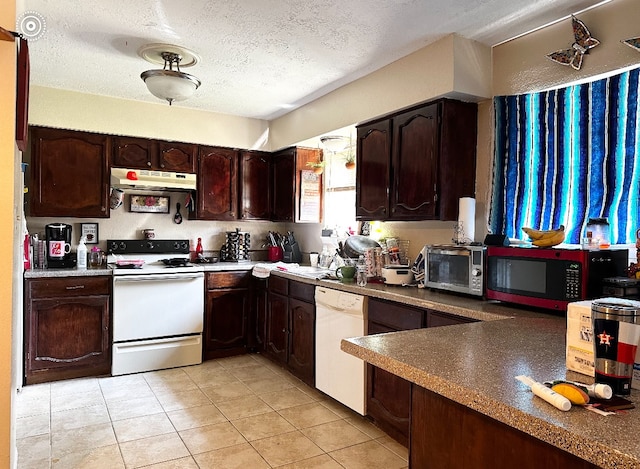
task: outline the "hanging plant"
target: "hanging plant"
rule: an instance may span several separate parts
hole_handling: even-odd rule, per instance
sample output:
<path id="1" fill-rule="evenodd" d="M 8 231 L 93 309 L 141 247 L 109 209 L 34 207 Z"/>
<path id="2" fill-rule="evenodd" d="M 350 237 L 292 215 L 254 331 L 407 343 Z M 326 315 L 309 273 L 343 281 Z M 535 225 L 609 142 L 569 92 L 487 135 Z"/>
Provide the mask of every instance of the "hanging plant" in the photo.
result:
<path id="1" fill-rule="evenodd" d="M 308 162 L 307 165 L 308 166 L 313 170 L 315 174 L 322 174 L 323 172 L 324 167 L 325 163 L 324 161 L 317 161 L 315 162 Z"/>
<path id="2" fill-rule="evenodd" d="M 356 158 L 356 154 L 354 150 L 354 146 L 352 142 L 352 138 L 350 136 L 349 141 L 349 145 L 347 148 L 345 156 L 345 167 L 350 170 L 355 168 L 356 164 L 355 160 Z"/>
<path id="3" fill-rule="evenodd" d="M 355 160 L 355 156 L 354 154 L 350 152 L 345 158 L 346 159 L 345 166 L 348 169 L 354 169 L 356 165 Z"/>

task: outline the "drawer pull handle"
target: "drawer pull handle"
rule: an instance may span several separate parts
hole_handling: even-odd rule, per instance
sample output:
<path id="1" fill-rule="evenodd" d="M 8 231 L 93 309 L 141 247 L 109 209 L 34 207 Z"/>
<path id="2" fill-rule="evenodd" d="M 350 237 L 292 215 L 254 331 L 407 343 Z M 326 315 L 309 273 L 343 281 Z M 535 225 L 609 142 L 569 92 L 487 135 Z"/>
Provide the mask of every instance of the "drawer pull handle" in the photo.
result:
<path id="1" fill-rule="evenodd" d="M 72 290 L 83 289 L 86 287 L 83 285 L 77 285 L 75 286 L 69 286 L 65 287 L 67 291 L 68 290 Z"/>

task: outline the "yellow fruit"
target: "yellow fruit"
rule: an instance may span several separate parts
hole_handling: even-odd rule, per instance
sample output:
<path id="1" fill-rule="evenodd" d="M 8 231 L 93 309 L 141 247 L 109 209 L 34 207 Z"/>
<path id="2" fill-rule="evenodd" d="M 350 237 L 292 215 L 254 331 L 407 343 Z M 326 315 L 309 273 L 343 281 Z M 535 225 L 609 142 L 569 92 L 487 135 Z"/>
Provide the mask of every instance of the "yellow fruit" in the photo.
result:
<path id="1" fill-rule="evenodd" d="M 572 404 L 579 405 L 586 405 L 589 401 L 589 397 L 583 390 L 576 386 L 572 384 L 568 383 L 561 383 L 554 385 L 551 389 L 557 393 L 567 398 Z"/>
<path id="2" fill-rule="evenodd" d="M 554 246 L 563 242 L 565 238 L 565 229 L 563 224 L 559 228 L 551 230 L 537 230 L 526 227 L 521 228 L 531 239 L 533 244 L 539 247 L 549 247 Z"/>
<path id="3" fill-rule="evenodd" d="M 526 227 L 522 227 L 522 230 L 533 240 L 542 238 L 546 233 L 549 233 L 546 231 L 537 230 L 530 228 Z"/>
<path id="4" fill-rule="evenodd" d="M 532 244 L 539 247 L 551 247 L 559 244 L 563 242 L 565 238 L 565 234 L 564 231 L 558 231 L 558 232 L 543 238 L 532 241 Z"/>

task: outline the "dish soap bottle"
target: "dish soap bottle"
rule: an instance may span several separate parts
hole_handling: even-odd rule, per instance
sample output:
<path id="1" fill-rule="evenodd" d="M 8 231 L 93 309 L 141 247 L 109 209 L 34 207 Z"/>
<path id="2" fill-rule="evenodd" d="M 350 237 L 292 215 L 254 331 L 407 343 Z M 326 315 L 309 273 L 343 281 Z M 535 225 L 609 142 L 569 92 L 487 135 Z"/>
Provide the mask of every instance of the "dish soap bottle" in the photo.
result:
<path id="1" fill-rule="evenodd" d="M 87 238 L 83 235 L 80 239 L 77 249 L 77 262 L 76 267 L 83 270 L 87 269 L 87 248 L 85 243 Z"/>

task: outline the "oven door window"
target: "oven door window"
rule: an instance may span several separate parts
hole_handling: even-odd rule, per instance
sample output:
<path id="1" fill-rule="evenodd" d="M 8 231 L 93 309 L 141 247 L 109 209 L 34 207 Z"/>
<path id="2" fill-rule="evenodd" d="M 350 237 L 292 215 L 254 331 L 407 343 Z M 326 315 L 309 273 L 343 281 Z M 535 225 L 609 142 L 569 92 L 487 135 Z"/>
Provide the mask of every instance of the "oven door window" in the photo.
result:
<path id="1" fill-rule="evenodd" d="M 469 255 L 458 255 L 429 253 L 429 281 L 432 282 L 466 288 L 469 288 L 470 264 L 470 259 Z"/>

